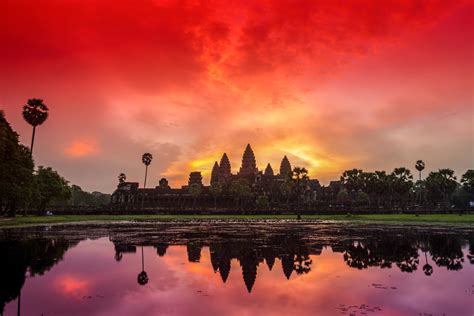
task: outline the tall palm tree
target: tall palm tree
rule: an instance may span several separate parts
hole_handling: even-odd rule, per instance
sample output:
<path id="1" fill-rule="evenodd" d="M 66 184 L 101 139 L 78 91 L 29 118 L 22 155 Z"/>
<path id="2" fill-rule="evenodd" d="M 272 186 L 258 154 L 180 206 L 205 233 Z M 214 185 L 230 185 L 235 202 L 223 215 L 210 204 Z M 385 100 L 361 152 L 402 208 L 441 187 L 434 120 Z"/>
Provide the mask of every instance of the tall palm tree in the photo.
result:
<path id="1" fill-rule="evenodd" d="M 419 179 L 421 182 L 422 178 L 422 172 L 425 168 L 425 164 L 422 160 L 418 160 L 415 165 L 415 167 L 419 172 Z"/>
<path id="2" fill-rule="evenodd" d="M 425 275 L 428 276 L 432 275 L 433 271 L 433 267 L 429 264 L 428 265 L 427 258 L 427 252 L 425 251 L 423 251 L 425 255 L 425 264 L 422 269 L 423 269 Z"/>
<path id="3" fill-rule="evenodd" d="M 144 153 L 142 156 L 142 161 L 144 165 L 145 163 L 146 168 L 145 173 L 144 188 L 146 188 L 147 175 L 147 171 L 148 167 L 151 163 L 152 159 L 153 159 L 152 154 L 148 153 Z"/>
<path id="4" fill-rule="evenodd" d="M 32 138 L 31 142 L 30 151 L 30 157 L 32 157 L 33 148 L 35 136 L 36 127 L 44 123 L 48 117 L 48 113 L 49 109 L 42 99 L 33 98 L 28 100 L 27 102 L 23 107 L 22 115 L 25 121 L 29 124 L 33 126 Z"/>
<path id="5" fill-rule="evenodd" d="M 143 246 L 141 246 L 142 267 L 142 271 L 138 274 L 137 279 L 137 283 L 140 285 L 146 285 L 148 282 L 149 281 L 148 276 L 145 270 L 144 269 L 144 257 Z"/>

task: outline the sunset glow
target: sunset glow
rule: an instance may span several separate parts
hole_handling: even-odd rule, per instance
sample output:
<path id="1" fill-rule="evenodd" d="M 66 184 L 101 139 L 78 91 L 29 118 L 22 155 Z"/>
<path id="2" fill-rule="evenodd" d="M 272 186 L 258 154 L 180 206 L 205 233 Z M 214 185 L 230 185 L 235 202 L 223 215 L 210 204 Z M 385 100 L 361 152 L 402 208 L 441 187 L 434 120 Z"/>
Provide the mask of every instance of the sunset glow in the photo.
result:
<path id="1" fill-rule="evenodd" d="M 25 145 L 30 143 L 31 129 L 21 118 L 21 106 L 31 97 L 43 98 L 50 109 L 49 121 L 36 132 L 35 164 L 53 166 L 64 177 L 88 190 L 114 191 L 118 173 L 125 172 L 129 181 L 142 181 L 141 153 L 150 152 L 154 158 L 149 170 L 149 183 L 154 186 L 165 175 L 173 186 L 185 184 L 190 171 L 201 171 L 207 185 L 213 164 L 225 152 L 229 155 L 233 170 L 238 170 L 246 143 L 252 143 L 259 170 L 270 163 L 276 171 L 283 156 L 287 154 L 293 166 L 307 166 L 310 176 L 325 184 L 349 168 L 392 170 L 402 165 L 412 169 L 416 160 L 424 159 L 428 171 L 444 167 L 451 167 L 459 174 L 472 167 L 474 156 L 473 133 L 474 1 L 445 1 L 206 1 L 148 0 L 144 1 L 80 0 L 7 0 L 0 3 L 0 106 Z M 96 177 L 89 177 L 80 170 L 85 168 Z"/>
<path id="2" fill-rule="evenodd" d="M 66 148 L 65 152 L 68 156 L 73 157 L 83 157 L 95 154 L 97 150 L 95 142 L 86 140 L 77 140 L 79 141 L 74 141 L 70 146 Z"/>
<path id="3" fill-rule="evenodd" d="M 79 297 L 80 295 L 84 295 L 89 289 L 89 283 L 88 281 L 78 277 L 69 275 L 61 275 L 56 280 L 56 285 L 58 290 L 62 295 L 71 296 L 75 296 Z"/>

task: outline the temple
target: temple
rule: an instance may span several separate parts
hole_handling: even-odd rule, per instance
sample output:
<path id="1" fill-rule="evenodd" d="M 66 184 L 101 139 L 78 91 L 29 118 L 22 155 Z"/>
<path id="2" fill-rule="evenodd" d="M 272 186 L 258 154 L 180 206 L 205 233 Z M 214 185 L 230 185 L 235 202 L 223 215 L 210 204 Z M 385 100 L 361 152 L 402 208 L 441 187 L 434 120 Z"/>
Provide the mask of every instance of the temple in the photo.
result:
<path id="1" fill-rule="evenodd" d="M 236 173 L 232 173 L 231 163 L 226 153 L 223 154 L 219 162 L 215 161 L 213 165 L 210 177 L 209 186 L 203 185 L 203 178 L 200 171 L 194 171 L 190 173 L 188 183 L 180 188 L 171 188 L 165 178 L 161 179 L 155 188 L 139 188 L 139 182 L 120 182 L 112 197 L 112 205 L 131 206 L 138 205 L 142 207 L 157 209 L 190 208 L 227 208 L 235 206 L 235 197 L 230 194 L 235 183 L 245 183 L 249 188 L 255 201 L 246 201 L 251 204 L 255 202 L 256 196 L 264 196 L 271 198 L 273 193 L 279 189 L 292 173 L 292 167 L 287 155 L 282 158 L 279 168 L 279 174 L 275 173 L 269 162 L 264 170 L 259 170 L 253 149 L 249 143 L 243 152 L 240 169 Z M 318 180 L 309 180 L 309 186 L 313 188 L 320 188 Z M 191 186 L 198 186 L 201 190 L 190 190 Z"/>

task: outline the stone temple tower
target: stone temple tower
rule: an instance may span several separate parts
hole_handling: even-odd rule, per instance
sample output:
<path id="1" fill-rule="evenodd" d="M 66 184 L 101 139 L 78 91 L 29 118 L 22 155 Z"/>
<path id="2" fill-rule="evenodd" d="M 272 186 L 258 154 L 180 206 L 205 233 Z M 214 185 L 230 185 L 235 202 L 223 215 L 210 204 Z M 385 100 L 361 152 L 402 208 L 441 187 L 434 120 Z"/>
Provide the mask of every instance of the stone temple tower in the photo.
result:
<path id="1" fill-rule="evenodd" d="M 246 176 L 255 175 L 257 172 L 256 161 L 253 150 L 252 149 L 250 145 L 251 144 L 248 144 L 244 152 L 242 160 L 242 165 L 239 172 L 239 175 Z"/>
<path id="2" fill-rule="evenodd" d="M 285 178 L 292 172 L 292 168 L 290 163 L 286 155 L 285 155 L 282 160 L 281 162 L 280 169 L 280 176 Z"/>
<path id="3" fill-rule="evenodd" d="M 268 163 L 266 168 L 264 172 L 264 175 L 268 177 L 272 177 L 274 176 L 274 172 L 270 164 L 271 163 Z"/>
<path id="4" fill-rule="evenodd" d="M 218 182 L 219 181 L 219 177 L 220 169 L 218 162 L 216 161 L 212 169 L 210 183 L 211 185 Z"/>
<path id="5" fill-rule="evenodd" d="M 224 153 L 220 161 L 219 166 L 219 180 L 222 181 L 228 181 L 231 177 L 231 167 L 229 159 L 226 153 Z"/>

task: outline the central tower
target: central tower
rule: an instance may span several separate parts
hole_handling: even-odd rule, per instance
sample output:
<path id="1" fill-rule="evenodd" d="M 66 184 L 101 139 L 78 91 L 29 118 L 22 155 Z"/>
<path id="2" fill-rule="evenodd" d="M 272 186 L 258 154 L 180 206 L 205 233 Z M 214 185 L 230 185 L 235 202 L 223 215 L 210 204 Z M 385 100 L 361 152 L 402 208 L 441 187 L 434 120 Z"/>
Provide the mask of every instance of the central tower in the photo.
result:
<path id="1" fill-rule="evenodd" d="M 255 175 L 257 172 L 256 161 L 254 153 L 250 145 L 251 144 L 248 144 L 244 152 L 242 159 L 242 165 L 239 172 L 239 175 L 247 176 L 251 175 Z"/>

